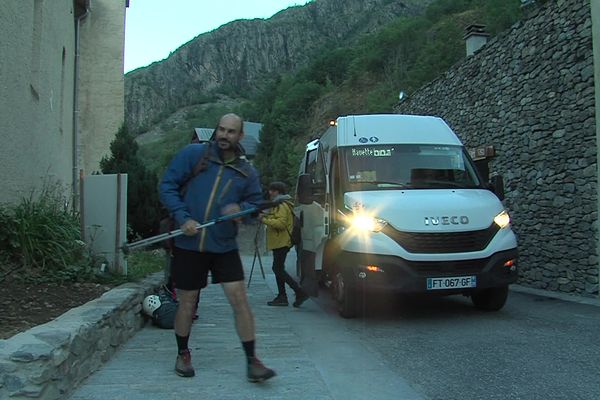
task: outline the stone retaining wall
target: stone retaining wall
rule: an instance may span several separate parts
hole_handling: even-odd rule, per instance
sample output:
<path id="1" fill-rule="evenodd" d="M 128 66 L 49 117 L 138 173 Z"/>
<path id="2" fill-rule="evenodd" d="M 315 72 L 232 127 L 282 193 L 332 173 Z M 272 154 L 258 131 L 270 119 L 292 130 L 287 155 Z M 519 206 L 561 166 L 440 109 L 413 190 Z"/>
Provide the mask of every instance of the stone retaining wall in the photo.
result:
<path id="1" fill-rule="evenodd" d="M 598 296 L 598 271 L 597 148 L 595 126 L 594 72 L 592 46 L 592 26 L 589 0 L 554 0 L 535 7 L 525 19 L 490 41 L 474 55 L 453 67 L 440 77 L 410 96 L 396 107 L 397 113 L 438 115 L 449 123 L 469 149 L 492 144 L 497 152 L 490 165 L 490 171 L 503 175 L 507 184 L 505 204 L 511 214 L 519 242 L 520 283 L 532 287 L 587 296 Z"/>
<path id="2" fill-rule="evenodd" d="M 139 283 L 124 284 L 105 293 L 99 298 L 71 310 L 56 319 L 18 334 L 6 340 L 0 340 L 0 398 L 13 400 L 22 399 L 39 399 L 48 400 L 63 399 L 87 377 L 95 371 L 115 353 L 120 345 L 124 343 L 143 327 L 145 322 L 141 312 L 141 303 L 147 294 L 154 293 L 163 282 L 163 272 L 152 275 Z"/>

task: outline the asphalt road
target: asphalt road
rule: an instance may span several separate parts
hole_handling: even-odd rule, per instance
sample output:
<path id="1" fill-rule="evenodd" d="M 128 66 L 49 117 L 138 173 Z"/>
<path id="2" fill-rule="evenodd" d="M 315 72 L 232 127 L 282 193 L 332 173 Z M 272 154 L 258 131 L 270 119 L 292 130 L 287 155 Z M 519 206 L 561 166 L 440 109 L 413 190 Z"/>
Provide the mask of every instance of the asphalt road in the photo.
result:
<path id="1" fill-rule="evenodd" d="M 368 299 L 364 317 L 347 320 L 339 316 L 329 291 L 322 289 L 318 298 L 313 298 L 309 307 L 315 312 L 309 317 L 302 313 L 288 313 L 288 317 L 300 341 L 322 373 L 335 398 L 363 398 L 386 398 L 391 390 L 377 396 L 381 383 L 373 379 L 373 374 L 354 377 L 351 385 L 336 381 L 334 372 L 327 375 L 327 371 L 342 370 L 347 364 L 362 365 L 370 371 L 377 369 L 382 377 L 395 377 L 415 391 L 405 398 L 417 397 L 434 400 L 557 399 L 600 400 L 600 300 L 580 299 L 590 304 L 579 303 L 567 295 L 555 295 L 551 292 L 535 291 L 513 285 L 506 306 L 498 312 L 486 312 L 476 309 L 468 298 L 462 296 L 399 299 L 390 295 Z M 286 261 L 286 270 L 295 277 L 295 254 L 292 250 Z M 276 290 L 273 280 L 268 280 L 272 291 Z M 264 268 L 270 273 L 270 265 L 268 260 Z"/>
<path id="2" fill-rule="evenodd" d="M 391 297 L 372 299 L 364 317 L 346 321 L 338 316 L 328 291 L 322 291 L 316 302 L 323 312 L 338 320 L 340 328 L 348 331 L 382 359 L 387 367 L 425 398 L 438 400 L 497 399 L 577 399 L 600 400 L 600 307 L 511 291 L 506 306 L 498 312 L 483 312 L 474 308 L 469 299 L 459 296 L 431 299 L 399 299 Z"/>

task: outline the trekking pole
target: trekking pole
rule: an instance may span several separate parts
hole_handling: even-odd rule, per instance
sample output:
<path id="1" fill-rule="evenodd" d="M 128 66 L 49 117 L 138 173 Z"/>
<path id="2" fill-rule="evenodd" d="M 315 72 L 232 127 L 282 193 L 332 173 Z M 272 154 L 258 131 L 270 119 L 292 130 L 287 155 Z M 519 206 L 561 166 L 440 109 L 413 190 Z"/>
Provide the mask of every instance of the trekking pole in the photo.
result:
<path id="1" fill-rule="evenodd" d="M 198 230 L 223 222 L 231 220 L 246 215 L 251 214 L 264 209 L 273 207 L 282 202 L 280 201 L 273 201 L 271 202 L 265 202 L 252 208 L 240 211 L 236 213 L 225 215 L 203 223 L 196 226 Z M 126 242 L 121 248 L 126 255 L 130 251 L 143 247 L 182 235 L 183 233 L 182 228 L 167 232 L 128 244 Z"/>

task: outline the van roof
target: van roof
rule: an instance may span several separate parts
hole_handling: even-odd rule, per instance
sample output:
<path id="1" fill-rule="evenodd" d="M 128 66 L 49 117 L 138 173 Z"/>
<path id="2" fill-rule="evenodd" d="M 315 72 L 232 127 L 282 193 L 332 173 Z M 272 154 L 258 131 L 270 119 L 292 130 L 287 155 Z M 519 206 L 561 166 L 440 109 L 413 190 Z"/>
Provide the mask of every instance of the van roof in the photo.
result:
<path id="1" fill-rule="evenodd" d="M 433 116 L 429 116 L 394 114 L 373 114 L 371 115 L 353 115 L 338 117 L 337 122 L 338 146 L 352 146 L 364 144 L 389 144 L 393 143 L 463 145 L 459 139 L 443 119 Z"/>

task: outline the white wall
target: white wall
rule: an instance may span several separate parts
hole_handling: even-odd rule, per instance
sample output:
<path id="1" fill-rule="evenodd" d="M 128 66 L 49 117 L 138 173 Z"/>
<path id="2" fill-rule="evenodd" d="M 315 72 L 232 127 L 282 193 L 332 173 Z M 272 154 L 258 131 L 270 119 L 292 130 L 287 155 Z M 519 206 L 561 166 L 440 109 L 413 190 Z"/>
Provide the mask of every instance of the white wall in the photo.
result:
<path id="1" fill-rule="evenodd" d="M 124 64 L 125 0 L 92 0 L 90 18 L 85 20 L 81 27 L 81 43 L 80 98 L 80 110 L 82 117 L 80 121 L 81 141 L 81 165 L 86 175 L 100 170 L 99 163 L 102 157 L 110 154 L 109 146 L 124 120 Z"/>

